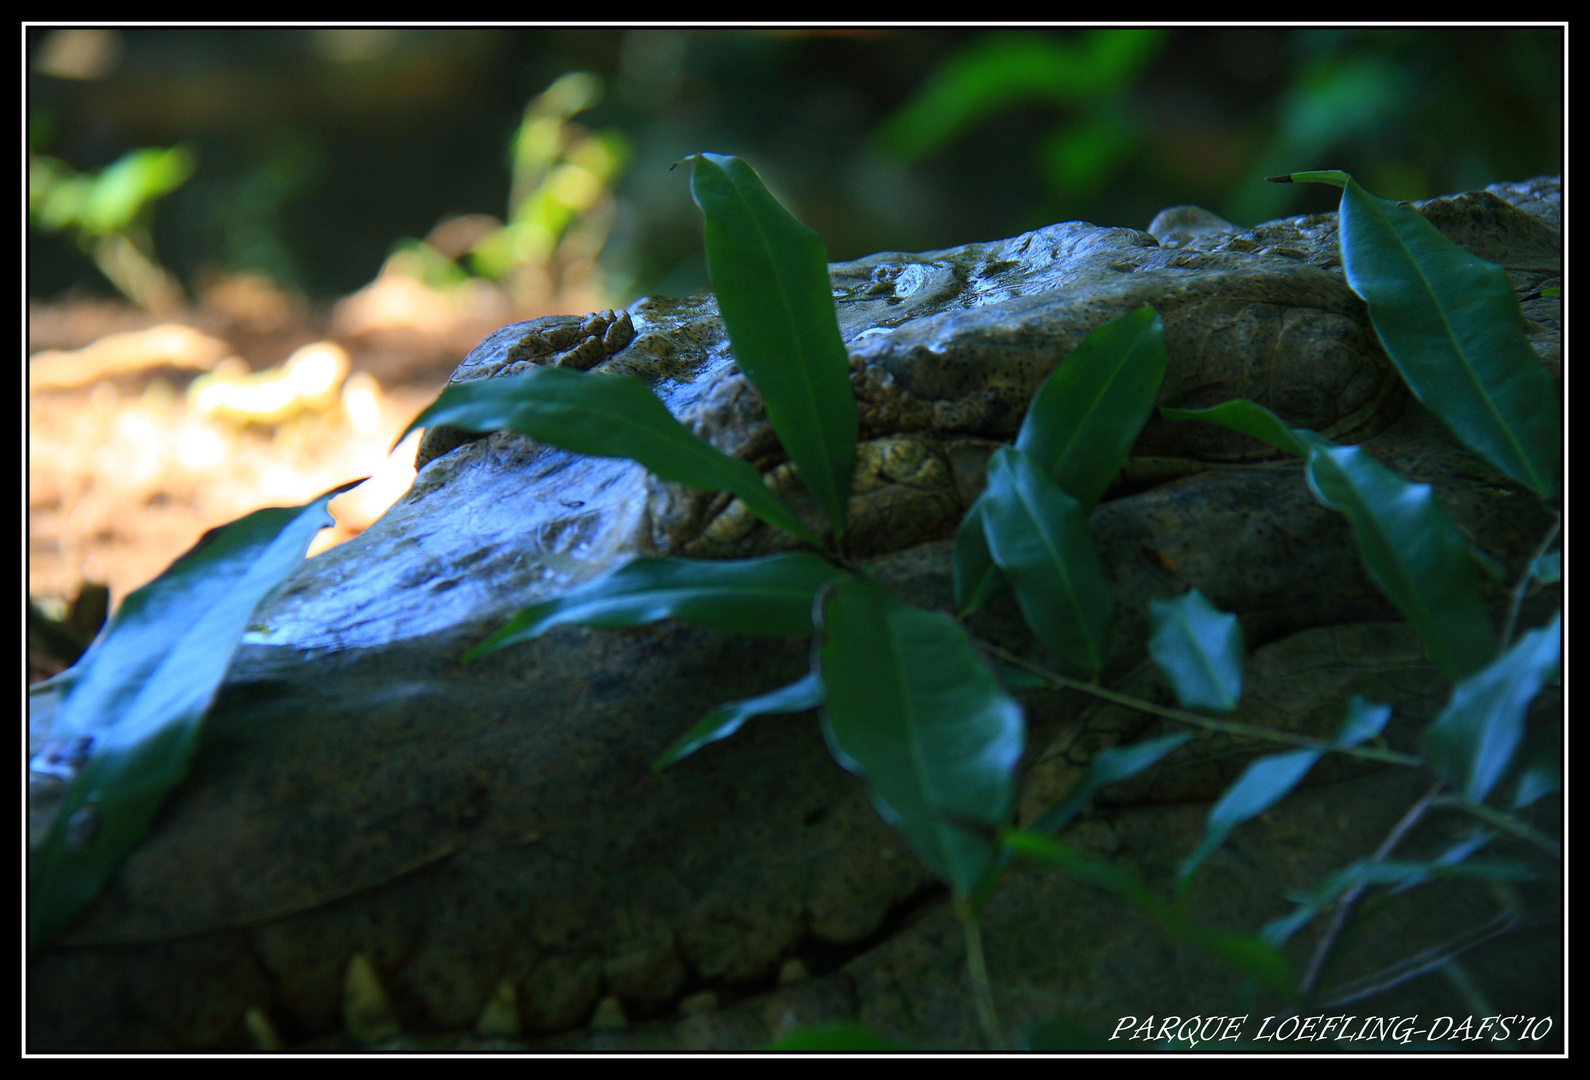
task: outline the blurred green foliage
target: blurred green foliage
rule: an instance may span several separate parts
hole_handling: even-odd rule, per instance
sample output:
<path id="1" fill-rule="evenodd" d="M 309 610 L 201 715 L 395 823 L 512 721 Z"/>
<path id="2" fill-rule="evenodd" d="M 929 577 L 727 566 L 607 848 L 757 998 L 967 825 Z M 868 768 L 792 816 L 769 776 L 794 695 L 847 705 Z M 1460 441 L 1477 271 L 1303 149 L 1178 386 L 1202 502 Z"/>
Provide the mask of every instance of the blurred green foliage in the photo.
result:
<path id="1" fill-rule="evenodd" d="M 78 173 L 58 158 L 29 154 L 29 223 L 44 232 L 67 232 L 127 299 L 140 306 L 156 310 L 168 309 L 181 299 L 181 291 L 155 258 L 149 227 L 153 204 L 183 185 L 198 166 L 192 150 L 179 146 L 164 150 L 142 149 L 130 151 L 102 170 L 88 174 Z"/>
<path id="2" fill-rule="evenodd" d="M 831 258 L 945 247 L 1072 219 L 1141 228 L 1164 206 L 1197 202 L 1241 224 L 1332 207 L 1326 193 L 1262 183 L 1264 175 L 1326 167 L 1346 169 L 1391 198 L 1418 198 L 1562 170 L 1563 27 L 1534 27 L 1045 29 L 477 28 L 304 29 L 128 28 L 95 32 L 28 29 L 30 142 L 80 175 L 93 175 L 138 146 L 185 146 L 204 163 L 143 222 L 168 267 L 187 283 L 209 268 L 261 271 L 324 300 L 349 292 L 373 278 L 399 237 L 422 237 L 450 218 L 492 214 L 501 226 L 434 264 L 436 273 L 504 277 L 512 267 L 597 257 L 610 301 L 706 288 L 697 220 L 667 166 L 701 148 L 753 158 L 774 194 L 825 237 Z M 76 243 L 60 245 L 35 216 L 29 292 L 43 297 L 104 281 Z"/>

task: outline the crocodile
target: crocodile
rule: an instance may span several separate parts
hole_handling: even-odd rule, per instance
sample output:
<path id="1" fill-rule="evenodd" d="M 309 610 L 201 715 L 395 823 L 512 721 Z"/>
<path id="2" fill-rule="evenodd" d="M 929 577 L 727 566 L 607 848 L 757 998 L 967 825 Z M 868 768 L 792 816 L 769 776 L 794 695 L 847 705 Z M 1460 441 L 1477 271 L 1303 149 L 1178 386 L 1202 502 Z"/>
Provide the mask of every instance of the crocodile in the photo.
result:
<path id="1" fill-rule="evenodd" d="M 756 1045 L 778 1026 L 734 1026 L 805 972 L 862 991 L 865 967 L 944 911 L 944 895 L 803 718 L 770 718 L 656 776 L 647 766 L 686 726 L 717 703 L 791 682 L 807 665 L 804 643 L 741 639 L 669 623 L 620 631 L 565 627 L 460 670 L 456 657 L 520 608 L 640 554 L 757 555 L 788 543 L 729 498 L 660 481 L 628 462 L 578 458 L 516 434 L 426 433 L 412 490 L 366 533 L 309 561 L 262 607 L 211 713 L 187 781 L 84 919 L 29 964 L 28 1040 L 34 1049 L 115 1050 L 349 1045 L 406 1032 L 474 1032 L 538 1048 L 730 1048 Z M 1163 313 L 1169 361 L 1160 403 L 1196 407 L 1244 395 L 1339 441 L 1358 441 L 1407 477 L 1431 483 L 1470 541 L 1516 575 L 1551 518 L 1537 497 L 1477 462 L 1404 392 L 1339 269 L 1334 214 L 1306 215 L 1242 230 L 1205 212 L 1163 215 L 1146 231 L 1069 222 L 1003 241 L 919 254 L 884 253 L 829 267 L 862 423 L 850 553 L 918 605 L 950 610 L 949 536 L 981 485 L 989 453 L 1014 435 L 1035 390 L 1092 327 L 1150 301 Z M 1104 682 L 1140 679 L 1150 600 L 1198 589 L 1240 618 L 1252 646 L 1336 656 L 1330 689 L 1388 665 L 1381 627 L 1398 616 L 1360 569 L 1347 526 L 1310 496 L 1295 465 L 1219 428 L 1152 420 L 1090 523 L 1119 612 Z M 549 363 L 641 377 L 698 435 L 756 466 L 820 530 L 755 392 L 735 366 L 714 300 L 645 298 L 623 311 L 514 324 L 487 336 L 453 375 L 460 382 Z M 1540 361 L 1560 375 L 1560 182 L 1546 178 L 1416 204 L 1448 236 L 1508 268 Z M 1067 692 L 1030 697 L 1025 818 L 1071 783 L 1097 745 L 1136 733 Z M 1129 803 L 1213 798 L 1252 747 L 1236 747 L 1177 772 L 1173 796 L 1147 789 Z M 970 622 L 979 638 L 1037 657 L 1013 603 L 998 602 Z M 1325 714 L 1306 678 L 1302 704 L 1273 707 L 1267 718 Z M 1429 673 L 1403 641 L 1390 667 Z M 1090 974 L 1093 1000 L 1121 1004 Z"/>

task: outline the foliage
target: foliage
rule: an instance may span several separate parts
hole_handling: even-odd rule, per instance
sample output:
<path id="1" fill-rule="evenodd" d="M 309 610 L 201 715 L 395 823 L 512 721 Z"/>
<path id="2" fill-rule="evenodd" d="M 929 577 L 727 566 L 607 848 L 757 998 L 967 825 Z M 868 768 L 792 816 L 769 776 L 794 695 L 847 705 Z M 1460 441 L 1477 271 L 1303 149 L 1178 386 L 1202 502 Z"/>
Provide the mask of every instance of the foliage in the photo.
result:
<path id="1" fill-rule="evenodd" d="M 31 855 L 29 874 L 29 950 L 43 947 L 76 918 L 98 894 L 131 849 L 143 839 L 166 796 L 182 781 L 207 712 L 255 606 L 297 566 L 315 533 L 332 523 L 325 504 L 363 481 L 347 483 L 301 506 L 263 509 L 211 531 L 152 582 L 129 594 L 95 643 L 70 669 L 30 690 L 30 707 L 53 707 L 52 744 L 35 758 L 31 769 L 70 781 L 48 837 Z M 33 706 L 33 697 L 53 698 Z"/>
<path id="2" fill-rule="evenodd" d="M 752 716 L 823 706 L 822 731 L 838 763 L 866 779 L 875 805 L 950 889 L 965 930 L 980 1014 L 991 1044 L 1004 1046 L 983 968 L 977 916 L 1012 857 L 1033 858 L 1123 898 L 1173 935 L 1199 943 L 1272 990 L 1311 995 L 1276 948 L 1333 900 L 1344 906 L 1371 884 L 1405 888 L 1454 873 L 1514 881 L 1537 872 L 1518 861 L 1469 859 L 1498 830 L 1556 851 L 1512 812 L 1554 788 L 1553 756 L 1524 726 L 1527 704 L 1560 669 L 1560 617 L 1510 643 L 1511 624 L 1498 635 L 1485 613 L 1472 553 L 1423 485 L 1408 484 L 1356 448 L 1337 446 L 1246 401 L 1167 417 L 1220 421 L 1303 457 L 1308 484 L 1322 503 L 1348 516 L 1369 574 L 1406 613 L 1454 690 L 1449 705 L 1425 731 L 1423 760 L 1367 745 L 1388 723 L 1390 707 L 1355 698 L 1335 738 L 1323 743 L 1245 727 L 1241 733 L 1295 746 L 1253 762 L 1210 812 L 1203 840 L 1182 866 L 1176 898 L 1163 900 L 1130 869 L 1073 850 L 1052 837 L 1099 788 L 1153 768 L 1183 737 L 1100 752 L 1078 791 L 1021 831 L 1011 827 L 1024 718 L 992 660 L 1014 663 L 1044 680 L 1208 729 L 1235 730 L 1203 713 L 1230 710 L 1242 692 L 1243 642 L 1233 620 L 1195 593 L 1154 607 L 1151 655 L 1168 676 L 1181 708 L 1168 710 L 1043 668 L 973 639 L 955 618 L 911 606 L 843 557 L 843 517 L 856 435 L 843 360 L 820 240 L 794 223 L 738 158 L 696 155 L 691 187 L 707 218 L 713 279 L 748 316 L 728 319 L 733 351 L 767 400 L 769 418 L 830 521 L 827 537 L 807 528 L 743 466 L 696 439 L 637 381 L 557 368 L 449 388 L 417 421 L 489 430 L 507 427 L 580 452 L 633 457 L 662 476 L 702 487 L 726 487 L 815 550 L 735 563 L 640 559 L 525 612 L 468 654 L 467 660 L 572 621 L 611 627 L 674 618 L 724 630 L 816 637 L 811 674 L 788 686 L 716 709 L 673 744 L 658 768 L 730 734 Z M 63 733 L 94 736 L 96 745 L 36 870 L 36 893 L 34 938 L 44 942 L 93 896 L 182 774 L 202 717 L 254 602 L 291 568 L 330 492 L 298 514 L 264 510 L 214 535 L 127 603 L 98 645 L 56 683 L 66 693 Z M 965 518 L 954 547 L 958 609 L 969 611 L 1002 580 L 1014 590 L 1029 628 L 1061 666 L 1096 678 L 1107 643 L 1111 599 L 1085 520 L 1147 418 L 1167 359 L 1159 315 L 1147 307 L 1096 328 L 1037 393 L 1015 442 L 993 455 L 987 489 Z M 1291 916 L 1256 935 L 1217 930 L 1192 921 L 1181 901 L 1200 866 L 1234 829 L 1284 798 L 1326 753 L 1430 768 L 1485 827 L 1432 862 L 1391 860 L 1392 845 L 1314 888 Z M 1423 234 L 1410 241 L 1395 208 L 1377 207 L 1390 229 L 1343 227 L 1344 261 L 1400 371 L 1432 366 L 1428 334 L 1410 346 L 1407 326 L 1430 324 L 1429 310 L 1381 303 L 1376 274 L 1355 275 L 1352 267 L 1395 263 L 1421 276 L 1461 352 L 1466 310 L 1454 307 L 1453 274 L 1475 293 L 1508 287 Z M 1551 423 L 1511 419 L 1522 345 L 1462 367 L 1471 384 L 1455 406 L 1421 373 L 1427 401 L 1468 444 L 1496 462 L 1532 463 L 1528 481 L 1555 490 L 1548 464 L 1561 436 Z M 184 645 L 153 636 L 125 662 L 144 611 Z M 1553 530 L 1517 590 L 1561 574 L 1546 557 Z M 98 798 L 99 838 L 71 835 L 79 809 Z M 206 661 L 198 677 L 160 664 L 187 648 Z M 1371 198 L 1345 179 L 1343 222 L 1358 214 Z M 1507 439 L 1470 437 L 1494 418 Z M 133 702 L 125 718 L 110 702 Z M 1511 796 L 1505 810 L 1484 800 Z"/>
<path id="3" fill-rule="evenodd" d="M 1254 760 L 1211 811 L 1203 841 L 1182 866 L 1176 903 L 1163 902 L 1129 871 L 1069 851 L 1046 836 L 1081 806 L 1076 798 L 1039 819 L 1040 829 L 1006 832 L 1022 735 L 1019 709 L 955 622 L 901 602 L 830 548 L 826 556 L 848 572 L 812 589 L 818 644 L 808 680 L 717 710 L 672 747 L 659 766 L 737 727 L 755 711 L 784 711 L 822 700 L 824 732 L 838 762 L 868 779 L 876 806 L 951 889 L 967 929 L 975 985 L 981 954 L 975 918 L 1011 854 L 1039 857 L 1134 903 L 1172 933 L 1201 943 L 1271 988 L 1301 989 L 1272 942 L 1192 924 L 1178 906 L 1199 867 L 1235 828 L 1286 797 L 1325 753 L 1388 756 L 1360 746 L 1383 730 L 1392 709 L 1356 697 L 1335 740 Z M 1036 395 L 1016 442 L 992 455 L 986 490 L 962 523 L 955 549 L 957 604 L 964 614 L 1008 581 L 1032 631 L 1063 667 L 1096 676 L 1106 647 L 1112 598 L 1089 538 L 1085 511 L 1108 485 L 1148 415 L 1166 362 L 1159 317 L 1147 307 L 1095 329 Z M 1195 413 L 1166 410 L 1168 417 L 1216 419 L 1306 458 L 1308 483 L 1321 503 L 1348 516 L 1369 574 L 1407 614 L 1446 677 L 1463 681 L 1427 738 L 1428 766 L 1456 782 L 1477 811 L 1521 741 L 1523 710 L 1559 662 L 1555 623 L 1500 657 L 1471 552 L 1424 485 L 1408 484 L 1360 451 L 1293 427 L 1249 401 Z M 1380 203 L 1347 181 L 1341 236 L 1350 283 L 1368 300 L 1378 333 L 1401 371 L 1460 437 L 1496 462 L 1534 461 L 1524 478 L 1544 493 L 1554 490 L 1546 466 L 1561 445 L 1548 408 L 1515 423 L 1517 391 L 1538 373 L 1504 275 L 1455 250 L 1411 210 Z M 850 458 L 853 428 L 812 422 L 836 392 L 814 376 L 831 354 L 832 320 L 810 320 L 811 343 L 792 341 L 802 331 L 778 316 L 799 304 L 831 303 L 824 284 L 773 271 L 782 258 L 810 261 L 810 236 L 789 224 L 743 162 L 700 154 L 693 179 L 708 222 L 709 258 L 719 291 L 766 285 L 762 324 L 785 348 L 763 340 L 744 370 L 765 396 L 772 425 L 789 446 L 793 427 L 807 422 L 801 474 Z M 1167 675 L 1183 709 L 1231 710 L 1242 692 L 1243 645 L 1236 621 L 1194 594 L 1154 607 L 1151 655 Z M 1101 755 L 1087 792 L 1151 766 L 1172 742 L 1135 756 Z M 1376 872 L 1404 887 L 1429 875 L 1423 864 L 1397 872 L 1382 855 Z M 1476 362 L 1468 333 L 1513 337 Z M 1423 300 L 1398 305 L 1383 298 L 1408 287 L 1398 276 L 1426 284 Z M 976 986 L 990 1042 L 1001 1041 L 984 985 Z M 1456 399 L 1433 386 L 1444 378 L 1468 384 Z M 770 240 L 780 233 L 798 238 L 798 254 Z M 741 359 L 741 330 L 729 319 L 731 346 Z M 1443 338 L 1413 331 L 1435 324 L 1448 326 Z M 1507 439 L 1474 437 L 1475 429 L 1504 431 Z M 680 559 L 671 570 L 682 583 L 691 576 Z M 1053 683 L 1087 689 L 1089 685 L 1051 674 Z M 443 394 L 435 415 L 454 423 Z M 1194 724 L 1213 725 L 1191 713 L 1169 712 Z M 738 245 L 721 242 L 730 227 L 740 232 Z M 1461 296 L 1487 313 L 1470 318 Z M 1385 228 L 1362 226 L 1366 210 Z"/>
<path id="4" fill-rule="evenodd" d="M 146 149 L 132 150 L 96 174 L 80 174 L 56 158 L 29 153 L 29 222 L 45 232 L 69 232 L 111 283 L 134 304 L 156 311 L 172 307 L 181 297 L 180 285 L 158 264 L 148 226 L 154 204 L 189 180 L 197 165 L 196 153 L 181 145 L 164 150 Z"/>

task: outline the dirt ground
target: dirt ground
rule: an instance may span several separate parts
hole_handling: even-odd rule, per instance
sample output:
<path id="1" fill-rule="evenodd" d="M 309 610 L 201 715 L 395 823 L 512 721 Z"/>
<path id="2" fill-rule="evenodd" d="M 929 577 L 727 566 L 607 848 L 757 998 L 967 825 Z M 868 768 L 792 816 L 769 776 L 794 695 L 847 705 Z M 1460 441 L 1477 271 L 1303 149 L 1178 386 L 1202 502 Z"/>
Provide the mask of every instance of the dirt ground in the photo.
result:
<path id="1" fill-rule="evenodd" d="M 402 276 L 384 275 L 359 293 L 320 311 L 258 279 L 237 276 L 214 285 L 193 305 L 159 316 L 107 300 L 70 300 L 30 304 L 27 439 L 28 595 L 44 616 L 63 620 L 78 596 L 100 584 L 108 588 L 111 613 L 128 592 L 154 578 L 208 530 L 264 506 L 300 504 L 352 478 L 370 476 L 364 485 L 330 503 L 338 525 L 319 534 L 310 554 L 357 536 L 411 484 L 418 432 L 391 451 L 394 438 L 439 392 L 454 367 L 480 338 L 500 325 L 549 311 L 518 312 L 491 285 L 441 294 Z M 36 647 L 30 633 L 30 681 L 53 674 L 63 664 Z M 595 298 L 567 297 L 551 310 L 593 310 Z"/>

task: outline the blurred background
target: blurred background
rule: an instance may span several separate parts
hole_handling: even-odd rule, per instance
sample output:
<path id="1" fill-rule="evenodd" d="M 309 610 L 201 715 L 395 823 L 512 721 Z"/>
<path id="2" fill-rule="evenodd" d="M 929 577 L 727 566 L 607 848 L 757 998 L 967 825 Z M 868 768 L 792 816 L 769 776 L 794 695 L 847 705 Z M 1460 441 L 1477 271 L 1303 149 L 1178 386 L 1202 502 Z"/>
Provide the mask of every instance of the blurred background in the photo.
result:
<path id="1" fill-rule="evenodd" d="M 1242 225 L 1335 207 L 1333 188 L 1263 183 L 1266 175 L 1315 168 L 1343 168 L 1385 198 L 1421 198 L 1562 171 L 1563 28 L 807 29 L 27 28 L 30 588 L 38 626 L 79 637 L 129 589 L 153 577 L 205 531 L 260 506 L 304 501 L 355 475 L 374 478 L 332 506 L 340 521 L 318 546 L 356 536 L 412 481 L 412 442 L 389 456 L 391 442 L 479 337 L 510 320 L 621 306 L 649 293 L 687 294 L 707 288 L 700 223 L 679 158 L 704 149 L 746 157 L 785 205 L 822 234 L 831 260 L 997 239 L 1064 219 L 1143 228 L 1162 207 L 1196 202 Z"/>

